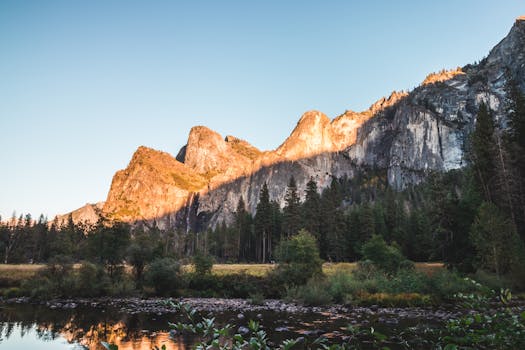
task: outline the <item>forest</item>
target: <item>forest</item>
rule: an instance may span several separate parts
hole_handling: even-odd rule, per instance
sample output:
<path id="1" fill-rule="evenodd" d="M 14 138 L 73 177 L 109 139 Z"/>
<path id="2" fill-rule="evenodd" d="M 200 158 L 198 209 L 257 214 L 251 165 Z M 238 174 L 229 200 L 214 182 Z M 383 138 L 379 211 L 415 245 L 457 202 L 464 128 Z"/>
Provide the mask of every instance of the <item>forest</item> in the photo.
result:
<path id="1" fill-rule="evenodd" d="M 147 230 L 137 228 L 132 229 L 128 224 L 102 221 L 93 226 L 75 225 L 70 217 L 67 223 L 48 222 L 43 215 L 36 221 L 29 215 L 14 216 L 0 224 L 0 261 L 7 263 L 43 263 L 58 260 L 77 262 L 86 260 L 115 267 L 125 263 L 138 267 L 139 272 L 156 257 L 168 257 L 183 261 L 196 253 L 213 256 L 215 261 L 229 263 L 247 262 L 268 263 L 276 261 L 276 250 L 280 242 L 288 239 L 303 229 L 314 235 L 322 260 L 331 262 L 356 261 L 363 259 L 363 246 L 377 235 L 412 261 L 442 261 L 448 267 L 466 273 L 484 270 L 499 278 L 508 277 L 515 281 L 525 281 L 524 247 L 525 237 L 525 98 L 515 84 L 508 84 L 508 115 L 506 120 L 495 120 L 487 106 L 483 104 L 479 108 L 476 124 L 465 147 L 468 155 L 469 165 L 461 170 L 431 174 L 424 183 L 397 192 L 388 187 L 385 169 L 363 169 L 354 178 L 334 178 L 329 188 L 319 191 L 315 179 L 310 179 L 302 197 L 292 176 L 289 181 L 283 209 L 270 197 L 265 183 L 261 191 L 255 216 L 247 212 L 242 196 L 239 202 L 233 220 L 229 225 L 223 222 L 204 232 L 180 232 L 153 227 Z"/>

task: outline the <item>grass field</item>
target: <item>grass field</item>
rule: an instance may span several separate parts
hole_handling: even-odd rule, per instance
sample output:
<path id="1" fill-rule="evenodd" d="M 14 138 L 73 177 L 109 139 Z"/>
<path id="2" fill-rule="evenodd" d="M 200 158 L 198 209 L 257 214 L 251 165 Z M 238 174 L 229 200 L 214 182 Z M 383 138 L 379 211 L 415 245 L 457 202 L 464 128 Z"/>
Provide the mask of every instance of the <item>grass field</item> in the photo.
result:
<path id="1" fill-rule="evenodd" d="M 245 273 L 258 276 L 262 276 L 266 274 L 276 266 L 272 264 L 215 264 L 213 267 L 213 272 L 219 275 L 239 273 Z M 349 263 L 346 262 L 342 263 L 323 263 L 323 272 L 329 275 L 341 270 L 350 272 L 357 267 L 357 263 Z M 416 263 L 416 270 L 428 274 L 432 274 L 443 268 L 443 263 Z M 188 268 L 192 267 L 185 267 Z"/>
<path id="2" fill-rule="evenodd" d="M 8 286 L 17 285 L 22 281 L 34 276 L 37 272 L 46 266 L 43 264 L 0 264 L 0 288 Z M 264 276 L 277 265 L 274 264 L 214 264 L 213 269 L 213 274 L 221 275 L 243 273 L 258 276 Z M 341 270 L 350 272 L 356 268 L 357 263 L 325 263 L 323 266 L 323 272 L 327 274 L 332 274 L 336 271 Z M 433 274 L 443 268 L 443 263 L 416 263 L 416 270 L 429 274 Z M 182 268 L 186 271 L 190 271 L 194 268 L 190 265 L 186 265 Z"/>

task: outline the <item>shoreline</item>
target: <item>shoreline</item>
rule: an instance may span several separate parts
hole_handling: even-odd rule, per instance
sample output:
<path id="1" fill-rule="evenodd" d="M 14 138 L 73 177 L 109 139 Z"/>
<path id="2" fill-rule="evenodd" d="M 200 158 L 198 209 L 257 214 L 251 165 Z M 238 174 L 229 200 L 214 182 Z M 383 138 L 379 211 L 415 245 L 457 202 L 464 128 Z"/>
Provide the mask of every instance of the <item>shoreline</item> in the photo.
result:
<path id="1" fill-rule="evenodd" d="M 442 322 L 465 315 L 469 310 L 453 304 L 443 304 L 439 306 L 385 307 L 376 305 L 362 306 L 335 304 L 323 306 L 306 306 L 295 303 L 272 299 L 265 300 L 260 304 L 253 304 L 244 299 L 206 298 L 151 298 L 145 299 L 133 298 L 58 299 L 43 301 L 23 297 L 1 300 L 0 305 L 31 304 L 45 306 L 51 309 L 75 309 L 81 307 L 107 309 L 112 309 L 124 314 L 145 314 L 164 315 L 177 313 L 167 303 L 168 301 L 179 302 L 190 305 L 199 312 L 216 314 L 221 313 L 237 313 L 243 317 L 245 313 L 256 313 L 267 312 L 293 314 L 318 314 L 332 318 L 348 318 L 357 320 L 373 316 L 381 318 L 387 323 L 396 323 L 405 319 L 422 319 L 433 322 Z M 525 310 L 525 303 L 518 303 L 517 309 Z"/>

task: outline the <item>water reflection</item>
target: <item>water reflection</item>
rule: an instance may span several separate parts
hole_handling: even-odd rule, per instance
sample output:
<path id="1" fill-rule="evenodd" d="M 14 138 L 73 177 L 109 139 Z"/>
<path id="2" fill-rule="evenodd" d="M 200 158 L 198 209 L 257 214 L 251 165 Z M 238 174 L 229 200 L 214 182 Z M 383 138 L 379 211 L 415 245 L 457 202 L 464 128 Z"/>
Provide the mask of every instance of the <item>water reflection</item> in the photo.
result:
<path id="1" fill-rule="evenodd" d="M 177 318 L 176 314 L 159 315 L 152 313 L 143 313 L 131 314 L 121 312 L 117 309 L 96 307 L 80 306 L 73 309 L 53 309 L 42 305 L 14 304 L 0 305 L 0 350 L 33 349 L 76 349 L 103 350 L 102 341 L 117 344 L 120 350 L 148 350 L 165 345 L 167 349 L 189 349 L 195 342 L 194 338 L 178 336 L 171 338 L 168 327 L 169 322 L 185 321 Z M 240 318 L 237 311 L 224 311 L 215 315 L 218 327 L 227 323 L 233 324 L 236 330 L 240 327 L 246 327 L 250 319 L 259 320 L 262 328 L 267 332 L 270 340 L 276 344 L 284 340 L 301 336 L 313 340 L 321 334 L 335 342 L 339 342 L 345 338 L 345 328 L 348 324 L 372 327 L 385 334 L 396 334 L 400 331 L 419 324 L 421 316 L 398 321 L 398 315 L 394 313 L 390 315 L 379 315 L 368 310 L 358 311 L 350 313 L 326 313 L 296 314 L 266 311 L 246 311 Z"/>
<path id="2" fill-rule="evenodd" d="M 167 349 L 184 349 L 191 340 L 180 337 L 173 339 L 169 337 L 167 318 L 154 315 L 126 315 L 106 310 L 87 308 L 82 308 L 71 310 L 53 310 L 46 307 L 31 305 L 17 305 L 0 307 L 0 349 L 10 349 L 77 349 L 104 350 L 101 341 L 117 344 L 120 350 L 147 350 L 165 345 Z"/>

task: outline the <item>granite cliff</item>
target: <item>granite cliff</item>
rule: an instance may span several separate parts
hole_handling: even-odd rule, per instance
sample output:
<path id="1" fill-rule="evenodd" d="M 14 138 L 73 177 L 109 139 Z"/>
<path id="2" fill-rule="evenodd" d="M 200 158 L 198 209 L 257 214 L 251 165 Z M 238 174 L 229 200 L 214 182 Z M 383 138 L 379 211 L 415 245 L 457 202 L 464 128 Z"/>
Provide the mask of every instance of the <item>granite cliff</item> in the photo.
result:
<path id="1" fill-rule="evenodd" d="M 101 214 L 113 219 L 148 225 L 154 222 L 162 228 L 176 228 L 182 230 L 200 230 L 224 220 L 229 221 L 240 197 L 244 197 L 248 211 L 255 212 L 260 190 L 265 181 L 268 185 L 271 198 L 283 204 L 287 181 L 294 175 L 301 193 L 310 177 L 316 179 L 320 188 L 328 187 L 333 177 L 352 176 L 362 167 L 383 169 L 387 172 L 388 182 L 394 189 L 402 189 L 411 184 L 420 182 L 432 171 L 447 171 L 465 166 L 465 144 L 474 126 L 477 109 L 482 102 L 489 105 L 501 127 L 505 126 L 506 95 L 504 89 L 508 79 L 513 78 L 525 92 L 525 18 L 519 17 L 510 32 L 480 63 L 429 75 L 421 85 L 410 92 L 394 92 L 387 98 L 382 98 L 364 112 L 347 111 L 332 120 L 320 111 L 309 111 L 303 115 L 290 135 L 276 150 L 262 152 L 244 140 L 231 136 L 224 137 L 203 126 L 192 127 L 186 144 L 175 157 L 163 152 L 141 146 L 135 153 L 127 168 L 116 173 Z"/>

